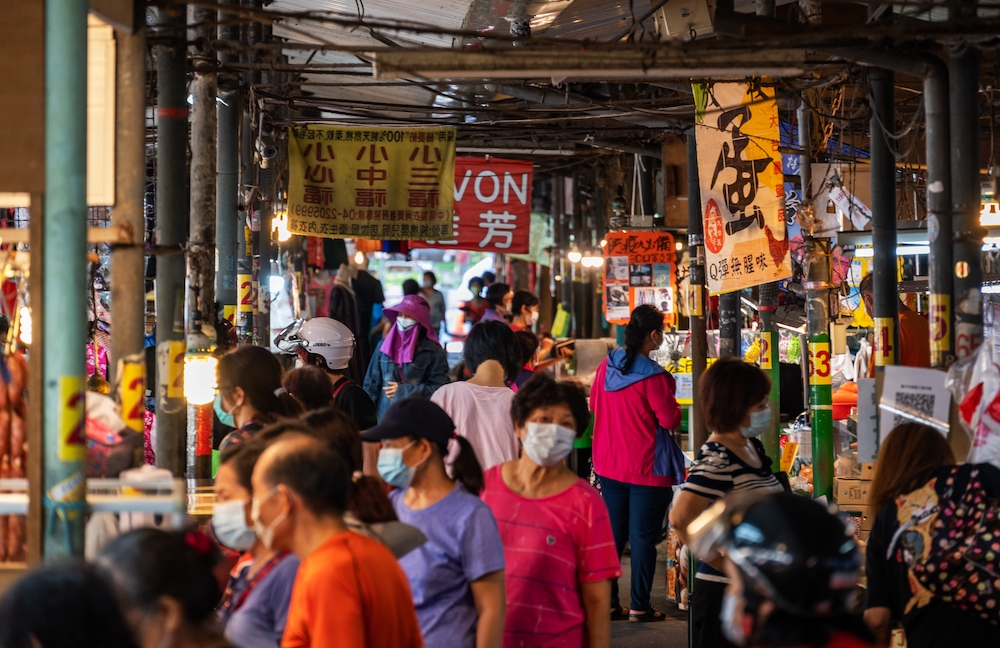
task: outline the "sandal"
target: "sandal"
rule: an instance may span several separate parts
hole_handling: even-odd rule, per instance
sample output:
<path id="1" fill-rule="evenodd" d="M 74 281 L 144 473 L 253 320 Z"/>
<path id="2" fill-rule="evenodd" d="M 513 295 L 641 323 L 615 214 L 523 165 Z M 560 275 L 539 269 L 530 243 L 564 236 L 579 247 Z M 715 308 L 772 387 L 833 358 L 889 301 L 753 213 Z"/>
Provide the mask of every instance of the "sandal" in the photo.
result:
<path id="1" fill-rule="evenodd" d="M 629 616 L 629 622 L 654 622 L 667 620 L 664 613 L 657 611 L 652 608 L 650 608 L 640 614 L 635 614 L 630 611 Z"/>
<path id="2" fill-rule="evenodd" d="M 615 608 L 612 609 L 610 615 L 612 620 L 624 620 L 629 618 L 629 609 L 619 605 Z"/>

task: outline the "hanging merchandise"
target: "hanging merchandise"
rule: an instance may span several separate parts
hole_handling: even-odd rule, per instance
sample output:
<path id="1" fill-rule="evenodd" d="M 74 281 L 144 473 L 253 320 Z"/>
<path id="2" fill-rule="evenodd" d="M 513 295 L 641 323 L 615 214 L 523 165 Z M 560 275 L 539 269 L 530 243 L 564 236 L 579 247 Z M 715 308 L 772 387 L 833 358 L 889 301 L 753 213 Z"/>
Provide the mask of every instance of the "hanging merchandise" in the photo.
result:
<path id="1" fill-rule="evenodd" d="M 289 129 L 289 153 L 288 228 L 291 233 L 328 238 L 374 238 L 394 240 L 451 240 L 454 209 L 455 128 L 376 128 L 311 125 Z"/>
<path id="2" fill-rule="evenodd" d="M 954 363 L 948 371 L 946 384 L 957 404 L 957 408 L 962 427 L 972 436 L 972 447 L 966 463 L 990 463 L 1000 468 L 1000 367 L 996 362 L 996 350 L 993 344 L 983 343 L 973 354 Z"/>
<path id="3" fill-rule="evenodd" d="M 496 158 L 461 157 L 456 159 L 454 191 L 454 239 L 446 241 L 415 241 L 411 247 L 480 251 L 510 254 L 525 254 L 529 252 L 529 236 L 531 232 L 532 172 L 533 164 L 529 162 Z"/>
<path id="4" fill-rule="evenodd" d="M 761 85 L 760 81 L 736 83 L 695 84 L 696 131 L 706 254 L 706 275 L 710 293 L 715 295 L 792 277 L 784 209 L 784 180 L 779 149 L 779 121 L 773 88 Z"/>
<path id="5" fill-rule="evenodd" d="M 676 326 L 677 321 L 676 294 L 676 255 L 674 238 L 670 233 L 647 231 L 610 232 L 606 237 L 607 244 L 604 249 L 604 313 L 608 322 L 622 325 L 628 322 L 632 312 L 637 306 L 647 304 L 655 306 L 666 314 L 665 323 L 667 327 Z"/>

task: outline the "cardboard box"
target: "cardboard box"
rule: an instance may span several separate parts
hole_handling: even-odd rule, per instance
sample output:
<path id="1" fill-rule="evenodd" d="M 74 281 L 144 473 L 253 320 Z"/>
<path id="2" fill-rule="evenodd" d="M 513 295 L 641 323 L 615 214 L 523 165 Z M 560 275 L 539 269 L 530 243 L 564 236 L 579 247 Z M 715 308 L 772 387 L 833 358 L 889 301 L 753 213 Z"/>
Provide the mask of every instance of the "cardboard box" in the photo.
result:
<path id="1" fill-rule="evenodd" d="M 869 481 L 873 479 L 875 470 L 875 462 L 859 462 L 860 475 L 860 479 Z"/>
<path id="2" fill-rule="evenodd" d="M 844 513 L 852 519 L 856 527 L 856 532 L 858 536 L 866 537 L 870 533 L 876 512 L 868 505 L 854 505 L 839 503 L 840 512 Z"/>
<path id="3" fill-rule="evenodd" d="M 852 479 L 836 479 L 836 502 L 843 508 L 847 505 L 865 505 L 869 504 L 869 489 L 872 482 Z"/>

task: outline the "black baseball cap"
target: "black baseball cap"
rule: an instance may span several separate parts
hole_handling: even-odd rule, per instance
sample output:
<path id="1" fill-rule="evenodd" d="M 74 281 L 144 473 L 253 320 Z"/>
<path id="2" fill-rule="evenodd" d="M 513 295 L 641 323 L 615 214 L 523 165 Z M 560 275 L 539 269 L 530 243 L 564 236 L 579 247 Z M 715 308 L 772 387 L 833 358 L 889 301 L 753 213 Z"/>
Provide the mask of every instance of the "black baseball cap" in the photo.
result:
<path id="1" fill-rule="evenodd" d="M 409 436 L 426 439 L 446 448 L 448 443 L 454 436 L 456 426 L 448 414 L 439 406 L 426 398 L 418 397 L 409 397 L 393 403 L 383 416 L 378 425 L 363 432 L 361 436 L 364 441 L 372 442 Z"/>

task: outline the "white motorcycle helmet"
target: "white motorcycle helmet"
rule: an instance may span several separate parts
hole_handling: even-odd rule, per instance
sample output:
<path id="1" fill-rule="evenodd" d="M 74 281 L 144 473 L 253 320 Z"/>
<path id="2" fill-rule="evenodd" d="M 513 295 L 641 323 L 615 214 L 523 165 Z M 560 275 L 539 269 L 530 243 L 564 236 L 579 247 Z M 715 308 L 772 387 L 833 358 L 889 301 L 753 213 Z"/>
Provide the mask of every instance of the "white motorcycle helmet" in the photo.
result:
<path id="1" fill-rule="evenodd" d="M 332 318 L 320 317 L 304 321 L 298 320 L 279 334 L 276 339 L 277 346 L 283 351 L 294 354 L 300 347 L 312 355 L 317 355 L 323 358 L 329 370 L 338 371 L 347 368 L 353 355 L 355 339 L 350 329 L 344 324 Z"/>

